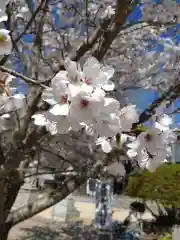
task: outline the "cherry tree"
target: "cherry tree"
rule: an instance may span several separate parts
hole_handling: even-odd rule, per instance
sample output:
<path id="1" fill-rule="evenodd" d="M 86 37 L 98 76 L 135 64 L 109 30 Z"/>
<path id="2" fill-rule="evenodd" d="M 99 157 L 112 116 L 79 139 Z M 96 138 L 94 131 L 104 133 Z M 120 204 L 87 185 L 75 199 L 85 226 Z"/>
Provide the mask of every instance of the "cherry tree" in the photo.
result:
<path id="1" fill-rule="evenodd" d="M 65 1 L 35 1 L 33 5 L 31 1 L 0 1 L 0 19 L 1 23 L 0 38 L 1 111 L 0 118 L 1 123 L 0 166 L 0 190 L 1 194 L 0 205 L 0 219 L 1 239 L 7 239 L 8 233 L 11 227 L 30 217 L 59 202 L 83 184 L 90 177 L 95 177 L 124 155 L 131 163 L 137 162 L 138 166 L 153 171 L 161 164 L 168 161 L 171 157 L 171 150 L 170 146 L 176 139 L 175 131 L 171 126 L 173 121 L 163 110 L 178 98 L 180 85 L 179 80 L 179 47 L 175 42 L 174 38 L 162 37 L 168 30 L 170 26 L 178 31 L 179 15 L 179 5 L 172 1 L 163 1 L 159 3 L 130 1 L 123 0 L 98 2 L 94 1 L 74 1 L 73 3 Z M 12 210 L 13 205 L 23 184 L 26 180 L 28 168 L 33 165 L 37 167 L 37 174 L 39 165 L 45 158 L 50 168 L 53 157 L 56 157 L 56 166 L 54 172 L 63 173 L 63 177 L 55 189 L 46 189 L 36 201 L 32 201 L 18 209 Z M 123 94 L 126 89 L 135 87 L 154 88 L 162 92 L 161 96 L 157 99 L 143 112 L 139 115 L 135 106 L 129 102 L 124 104 Z M 137 6 L 143 17 L 137 22 L 131 21 L 127 18 Z M 120 162 L 118 166 L 120 173 L 125 167 L 125 163 Z M 156 51 L 155 45 L 163 45 L 163 51 Z M 150 128 L 143 126 L 150 118 L 152 123 Z M 76 174 L 70 174 L 69 166 L 73 167 Z"/>

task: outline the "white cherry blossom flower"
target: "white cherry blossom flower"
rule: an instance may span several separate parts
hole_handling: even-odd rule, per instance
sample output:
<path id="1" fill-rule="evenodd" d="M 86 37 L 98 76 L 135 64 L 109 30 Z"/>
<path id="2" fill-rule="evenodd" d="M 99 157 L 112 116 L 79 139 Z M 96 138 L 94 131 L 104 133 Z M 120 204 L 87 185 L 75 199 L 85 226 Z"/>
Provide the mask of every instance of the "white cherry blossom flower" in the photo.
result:
<path id="1" fill-rule="evenodd" d="M 108 153 L 112 151 L 113 146 L 115 146 L 114 138 L 112 142 L 110 141 L 112 140 L 105 138 L 107 137 L 99 137 L 96 141 L 96 145 L 100 145 L 102 150 L 104 153 Z"/>
<path id="2" fill-rule="evenodd" d="M 46 112 L 48 111 L 44 112 L 44 115 L 48 121 L 56 123 L 57 133 L 60 134 L 65 134 L 67 133 L 71 130 L 78 131 L 82 128 L 83 128 L 84 125 L 82 125 L 78 122 L 73 119 L 72 120 L 69 116 L 61 115 L 55 115 L 50 112 Z"/>
<path id="3" fill-rule="evenodd" d="M 12 96 L 10 96 L 10 97 L 5 94 L 2 94 L 0 97 L 0 110 L 5 113 L 6 113 L 20 109 L 24 106 L 25 102 L 25 96 L 22 94 L 16 94 Z"/>
<path id="4" fill-rule="evenodd" d="M 84 91 L 80 91 L 77 95 L 72 98 L 71 101 L 69 112 L 69 116 L 73 119 L 77 120 L 79 122 L 87 123 L 91 123 L 94 117 L 99 115 L 104 105 L 104 96 L 103 96 L 100 91 L 99 94 L 95 93 L 96 94 L 90 94 Z"/>
<path id="5" fill-rule="evenodd" d="M 167 120 L 167 116 L 164 117 L 166 118 L 161 119 L 160 122 L 153 122 L 152 126 L 150 127 L 149 128 L 148 132 L 144 132 L 139 135 L 135 141 L 127 145 L 127 146 L 133 150 L 138 153 L 140 152 L 145 148 L 150 154 L 155 155 L 160 151 L 161 151 L 169 144 L 173 142 L 176 138 L 174 133 L 173 130 L 168 127 L 170 122 L 169 118 L 168 120 L 168 124 L 164 125 L 163 124 L 167 123 L 166 120 Z"/>
<path id="6" fill-rule="evenodd" d="M 51 113 L 55 115 L 67 115 L 69 111 L 68 94 L 68 87 L 65 82 L 60 82 L 56 89 L 50 88 L 48 88 L 44 90 L 42 95 L 42 99 L 51 105 L 52 105 L 52 108 L 50 110 Z"/>
<path id="7" fill-rule="evenodd" d="M 155 122 L 155 124 L 156 128 L 157 128 L 161 131 L 166 131 L 170 129 L 170 124 L 171 126 L 173 122 L 171 117 L 170 117 L 166 114 L 162 114 L 159 116 L 157 116 L 158 120 L 158 122 Z"/>
<path id="8" fill-rule="evenodd" d="M 135 108 L 137 107 L 134 105 L 129 105 L 123 108 L 119 111 L 119 116 L 120 118 L 123 131 L 127 131 L 131 129 L 132 128 L 132 124 L 138 122 L 138 120 L 139 118 Z"/>
<path id="9" fill-rule="evenodd" d="M 115 86 L 113 82 L 109 80 L 114 74 L 114 69 L 110 66 L 106 66 L 102 67 L 98 60 L 93 57 L 91 57 L 87 59 L 83 66 L 83 82 L 84 82 L 89 85 L 91 85 L 95 87 L 99 87 L 104 89 L 106 91 L 111 91 L 113 90 Z"/>
<path id="10" fill-rule="evenodd" d="M 32 117 L 33 121 L 34 119 L 34 124 L 38 126 L 43 126 L 47 128 L 45 129 L 53 135 L 56 135 L 57 133 L 56 123 L 54 122 L 49 121 L 45 116 L 43 113 L 37 113 L 39 114 L 34 114 Z"/>
<path id="11" fill-rule="evenodd" d="M 103 107 L 102 112 L 106 113 L 107 114 L 116 113 L 119 108 L 120 108 L 120 104 L 116 99 L 112 98 L 105 97 L 107 98 L 105 98 L 104 109 Z"/>
<path id="12" fill-rule="evenodd" d="M 111 5 L 108 6 L 107 6 L 106 10 L 105 10 L 103 15 L 101 17 L 102 19 L 106 18 L 110 19 L 115 13 L 114 7 L 113 9 Z"/>
<path id="13" fill-rule="evenodd" d="M 9 34 L 9 31 L 5 29 L 0 29 L 0 55 L 7 55 L 11 53 L 12 49 L 12 43 L 11 38 Z"/>
<path id="14" fill-rule="evenodd" d="M 48 121 L 47 122 L 45 126 L 47 131 L 51 133 L 51 135 L 56 135 L 58 133 L 56 123 Z"/>
<path id="15" fill-rule="evenodd" d="M 159 152 L 159 154 L 155 156 L 149 156 L 149 155 L 144 148 L 138 155 L 138 164 L 141 168 L 145 168 L 152 172 L 153 172 L 162 164 L 166 162 L 168 161 L 165 159 L 165 155 L 163 153 Z"/>
<path id="16" fill-rule="evenodd" d="M 90 126 L 92 130 L 94 135 L 96 136 L 113 137 L 118 133 L 120 133 L 122 130 L 121 121 L 120 123 L 120 118 L 115 114 L 105 114 L 101 113 L 100 115 L 96 117 L 91 126 Z"/>
<path id="17" fill-rule="evenodd" d="M 48 131 L 52 133 L 53 131 L 53 135 L 58 134 L 65 134 L 69 132 L 70 130 L 79 131 L 83 126 L 78 123 L 79 122 L 71 121 L 72 120 L 66 117 L 68 116 L 59 115 L 61 116 L 54 115 L 47 111 L 45 112 L 41 112 L 43 113 L 33 115 L 32 117 L 34 120 L 34 124 L 40 126 L 45 126 Z"/>
<path id="18" fill-rule="evenodd" d="M 59 85 L 62 81 L 64 84 L 68 84 L 69 82 L 68 74 L 67 71 L 60 71 L 52 78 L 51 83 L 52 89 L 54 86 L 54 88 L 58 87 L 56 88 L 60 88 Z"/>
<path id="19" fill-rule="evenodd" d="M 126 134 L 121 134 L 120 137 L 120 142 L 118 143 L 117 144 L 116 137 L 111 138 L 103 137 L 99 137 L 96 141 L 96 145 L 100 145 L 103 152 L 107 153 L 111 152 L 113 148 L 118 148 L 119 150 L 126 141 L 127 141 L 128 137 Z"/>
<path id="20" fill-rule="evenodd" d="M 42 94 L 42 99 L 46 102 L 51 105 L 54 105 L 58 103 L 55 99 L 55 97 L 53 93 L 52 88 L 48 88 L 44 89 L 44 90 Z"/>
<path id="21" fill-rule="evenodd" d="M 68 58 L 66 58 L 64 64 L 65 68 L 67 72 L 67 75 L 70 83 L 71 82 L 73 84 L 80 84 L 81 82 L 82 74 L 80 65 L 76 62 L 74 61 L 72 61 Z"/>
<path id="22" fill-rule="evenodd" d="M 33 121 L 34 119 L 34 124 L 38 126 L 45 126 L 47 124 L 47 120 L 45 116 L 41 113 L 37 114 L 34 114 L 32 117 Z"/>

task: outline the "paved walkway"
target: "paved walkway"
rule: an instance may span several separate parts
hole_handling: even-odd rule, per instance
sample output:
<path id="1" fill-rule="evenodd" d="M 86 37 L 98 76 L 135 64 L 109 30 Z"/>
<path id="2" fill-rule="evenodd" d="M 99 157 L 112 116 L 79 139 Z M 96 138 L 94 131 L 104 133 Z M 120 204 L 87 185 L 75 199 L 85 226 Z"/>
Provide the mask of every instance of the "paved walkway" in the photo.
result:
<path id="1" fill-rule="evenodd" d="M 9 236 L 9 240 L 21 240 L 25 239 L 36 240 L 47 240 L 51 239 L 54 240 L 58 239 L 63 240 L 75 239 L 80 240 L 84 239 L 95 240 L 92 236 L 89 238 L 74 238 L 71 236 L 78 236 L 75 229 L 77 227 L 72 227 L 74 230 L 70 237 L 68 231 L 62 230 L 58 238 L 54 237 L 41 237 L 37 237 L 38 231 L 45 233 L 45 230 L 52 233 L 52 235 L 56 233 L 53 232 L 62 227 L 65 229 L 69 228 L 70 225 L 61 221 L 61 219 L 57 218 L 53 218 L 53 208 L 49 208 L 41 213 L 26 221 L 18 225 L 12 229 Z M 80 215 L 78 219 L 74 219 L 74 221 L 82 221 L 78 226 L 79 230 L 79 234 L 83 235 L 85 230 L 86 233 L 91 227 L 85 227 L 91 225 L 95 215 L 95 199 L 86 196 L 73 195 L 74 203 L 77 210 L 79 211 Z M 129 212 L 129 206 L 134 199 L 121 195 L 116 201 L 116 208 L 114 208 L 113 220 L 117 220 L 122 221 L 128 216 Z M 20 207 L 26 202 L 31 201 L 35 201 L 37 196 L 36 192 L 31 191 L 29 196 L 29 191 L 21 190 L 19 195 L 13 207 L 15 209 Z M 36 236 L 31 238 L 32 237 L 26 238 L 21 238 L 27 231 L 31 236 L 33 231 Z M 142 217 L 146 219 L 152 218 L 151 214 L 145 213 Z M 153 208 L 155 209 L 151 203 L 151 209 Z M 74 225 L 77 226 L 77 223 Z"/>
<path id="2" fill-rule="evenodd" d="M 95 200 L 92 198 L 85 196 L 79 196 L 73 195 L 72 198 L 74 199 L 74 203 L 76 208 L 79 212 L 80 214 L 80 218 L 78 218 L 84 221 L 84 222 L 88 222 L 88 223 L 92 221 L 94 217 L 95 213 Z M 125 196 L 121 196 L 117 199 L 116 200 L 116 206 L 112 209 L 114 209 L 114 215 L 113 215 L 115 220 L 119 220 L 122 221 L 128 216 L 129 212 L 129 205 L 135 200 L 133 199 Z M 51 207 L 40 213 L 39 216 L 45 218 L 49 219 L 53 219 L 53 208 Z M 14 206 L 14 208 L 18 208 L 18 207 L 22 206 L 23 203 L 18 201 Z M 152 217 L 151 214 L 147 213 L 145 213 L 143 217 L 147 219 Z M 37 198 L 34 198 L 34 202 L 36 199 Z"/>
<path id="3" fill-rule="evenodd" d="M 50 208 L 46 210 L 37 215 L 30 219 L 18 225 L 11 230 L 8 240 L 19 240 L 28 239 L 43 240 L 50 239 L 54 240 L 59 239 L 64 240 L 75 239 L 79 240 L 84 239 L 95 240 L 95 238 L 72 238 L 73 234 L 70 236 L 68 236 L 68 231 L 63 230 L 67 233 L 66 234 L 63 232 L 59 233 L 59 237 L 55 238 L 55 237 L 50 238 L 43 236 L 45 237 L 36 237 L 40 235 L 37 234 L 43 235 L 40 233 L 46 234 L 45 233 L 45 231 L 50 232 L 54 235 L 56 230 L 61 228 L 61 225 L 65 230 L 65 228 L 69 228 L 69 224 L 63 222 L 59 219 L 52 218 L 52 208 Z M 74 196 L 75 204 L 76 209 L 80 212 L 80 217 L 75 221 L 79 221 L 81 222 L 78 228 L 79 228 L 79 235 L 81 231 L 82 232 L 86 235 L 84 232 L 85 230 L 83 229 L 88 229 L 91 224 L 95 214 L 95 205 L 93 200 L 85 197 Z M 128 216 L 129 212 L 128 208 L 119 207 L 118 208 L 114 208 L 113 220 L 117 220 L 122 221 Z M 35 234 L 36 234 L 35 238 L 31 238 L 31 237 L 24 238 L 22 237 L 25 233 L 30 235 Z M 148 219 L 153 217 L 148 213 L 145 213 L 143 216 L 144 219 Z M 74 230 L 75 232 L 74 233 L 76 237 L 77 235 L 76 230 Z"/>

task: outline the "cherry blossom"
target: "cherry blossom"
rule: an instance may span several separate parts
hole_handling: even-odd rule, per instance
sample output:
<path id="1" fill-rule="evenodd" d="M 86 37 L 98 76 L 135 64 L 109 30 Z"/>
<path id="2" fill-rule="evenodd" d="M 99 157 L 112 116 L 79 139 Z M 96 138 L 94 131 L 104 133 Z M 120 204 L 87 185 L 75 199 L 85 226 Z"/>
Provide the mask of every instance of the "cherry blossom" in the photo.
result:
<path id="1" fill-rule="evenodd" d="M 34 119 L 34 124 L 38 126 L 45 126 L 47 122 L 47 120 L 43 114 L 41 113 L 37 114 L 34 114 L 32 117 L 33 121 Z"/>
<path id="2" fill-rule="evenodd" d="M 32 117 L 33 121 L 34 119 L 34 124 L 38 126 L 42 126 L 47 128 L 45 129 L 50 132 L 52 135 L 56 135 L 57 133 L 56 123 L 54 122 L 49 121 L 45 116 L 43 113 L 36 113 L 38 114 L 34 114 Z"/>
<path id="3" fill-rule="evenodd" d="M 102 20 L 103 19 L 106 18 L 110 19 L 113 14 L 114 16 L 115 12 L 114 8 L 110 5 L 109 4 L 104 12 L 105 13 L 101 15 Z"/>
<path id="4" fill-rule="evenodd" d="M 25 102 L 25 96 L 22 94 L 16 94 L 12 96 L 7 96 L 6 94 L 2 94 L 1 96 L 0 94 L 0 108 L 1 112 L 6 113 L 20 109 L 24 106 Z"/>
<path id="5" fill-rule="evenodd" d="M 127 132 L 131 133 L 131 129 L 134 123 L 138 122 L 138 116 L 135 105 L 130 105 L 120 108 L 120 103 L 114 98 L 110 97 L 106 97 L 106 92 L 114 89 L 114 83 L 109 80 L 113 75 L 114 69 L 109 66 L 103 66 L 93 57 L 86 59 L 82 72 L 79 64 L 66 57 L 65 64 L 65 71 L 58 72 L 51 82 L 50 87 L 45 88 L 42 95 L 42 99 L 50 105 L 50 110 L 32 116 L 36 125 L 43 126 L 52 134 L 68 134 L 69 131 L 79 131 L 84 127 L 86 134 L 93 136 L 92 141 L 101 148 L 104 153 L 108 153 L 116 149 L 120 149 L 125 147 L 127 156 L 131 159 L 137 159 L 138 163 L 141 168 L 146 168 L 153 172 L 160 164 L 167 161 L 166 158 L 171 155 L 170 144 L 174 142 L 176 137 L 171 127 L 172 119 L 167 115 L 162 112 L 163 107 L 160 107 L 152 117 L 152 124 L 145 132 L 141 132 L 136 138 L 123 133 Z M 117 141 L 117 135 L 121 137 Z"/>
<path id="6" fill-rule="evenodd" d="M 144 4 L 142 8 L 142 16 L 144 20 L 150 20 L 162 22 L 180 22 L 179 4 L 172 0 L 164 0 L 162 3 L 158 4 L 157 4 L 152 1 L 148 0 L 147 0 L 143 2 L 145 3 Z"/>
<path id="7" fill-rule="evenodd" d="M 107 153 L 111 152 L 113 148 L 115 148 L 120 149 L 125 142 L 126 144 L 127 138 L 128 140 L 128 135 L 124 134 L 121 134 L 120 137 L 120 141 L 119 143 L 117 142 L 116 137 L 111 138 L 103 137 L 99 137 L 96 141 L 96 145 L 100 145 L 103 152 Z"/>
<path id="8" fill-rule="evenodd" d="M 101 109 L 103 108 L 104 104 L 104 96 L 100 93 L 99 95 L 94 93 L 90 94 L 84 91 L 80 91 L 77 95 L 72 98 L 72 101 L 70 107 L 69 113 L 70 117 L 71 117 L 77 121 L 87 123 L 87 124 L 92 122 L 93 118 L 99 115 L 100 115 Z"/>
<path id="9" fill-rule="evenodd" d="M 138 164 L 140 168 L 145 168 L 152 172 L 154 172 L 156 169 L 157 168 L 162 164 L 168 161 L 166 159 L 165 157 L 165 154 L 164 154 L 160 152 L 159 153 L 158 155 L 154 156 L 149 156 L 149 155 L 145 149 L 143 149 L 138 155 Z"/>
<path id="10" fill-rule="evenodd" d="M 66 57 L 65 64 L 66 71 L 61 71 L 52 79 L 50 87 L 48 87 L 44 90 L 42 95 L 42 99 L 51 105 L 49 112 L 53 115 L 58 116 L 67 116 L 72 125 L 72 120 L 77 123 L 81 126 L 84 124 L 90 124 L 96 121 L 98 117 L 99 123 L 104 121 L 104 124 L 108 117 L 112 121 L 119 118 L 112 115 L 109 115 L 110 111 L 112 113 L 119 108 L 119 102 L 112 98 L 105 98 L 106 93 L 103 89 L 103 83 L 107 84 L 110 77 L 114 72 L 113 67 L 101 67 L 100 63 L 94 58 L 89 58 L 85 63 L 83 69 L 83 73 L 81 72 L 80 67 L 77 63 L 72 61 Z M 105 119 L 100 119 L 100 114 L 101 116 L 106 113 Z M 92 84 L 86 81 L 86 77 L 90 79 Z M 116 132 L 114 129 L 113 136 Z M 55 122 L 59 122 L 57 118 Z M 84 73 L 86 76 L 84 78 Z"/>
<path id="11" fill-rule="evenodd" d="M 96 118 L 96 119 L 91 126 L 88 126 L 86 130 L 87 130 L 87 134 L 89 132 L 93 133 L 94 136 L 98 136 L 111 137 L 115 136 L 118 133 L 122 131 L 121 124 L 120 120 L 116 114 L 109 114 L 111 115 L 107 115 L 102 118 L 102 116 Z"/>
<path id="12" fill-rule="evenodd" d="M 95 87 L 100 87 L 107 91 L 111 91 L 113 90 L 115 86 L 113 82 L 109 80 L 114 74 L 114 69 L 110 66 L 106 66 L 102 67 L 100 63 L 93 57 L 90 58 L 89 57 L 85 63 L 84 62 L 83 69 L 83 82 L 84 82 L 89 85 L 91 85 Z"/>
<path id="13" fill-rule="evenodd" d="M 64 64 L 66 69 L 67 75 L 70 83 L 71 82 L 73 84 L 80 84 L 81 80 L 81 76 L 82 76 L 80 65 L 74 61 L 72 61 L 67 57 L 65 60 Z"/>
<path id="14" fill-rule="evenodd" d="M 171 155 L 171 151 L 170 144 L 176 141 L 176 136 L 172 128 L 171 130 L 170 126 L 172 123 L 172 119 L 168 116 L 166 114 L 162 114 L 158 121 L 154 121 L 153 122 L 152 126 L 148 128 L 148 132 L 142 132 L 137 138 L 134 142 L 127 144 L 127 147 L 131 148 L 127 151 L 128 156 L 132 157 L 137 157 L 138 161 L 140 167 L 144 167 L 152 171 L 153 171 L 161 164 L 167 161 L 166 158 L 167 157 Z M 154 120 L 154 116 L 153 115 L 153 120 Z"/>
<path id="15" fill-rule="evenodd" d="M 9 34 L 9 31 L 5 29 L 0 29 L 0 54 L 3 55 L 7 55 L 11 53 L 12 49 L 12 45 L 11 38 Z"/>
<path id="16" fill-rule="evenodd" d="M 120 110 L 118 114 L 120 118 L 121 123 L 123 131 L 128 131 L 132 128 L 132 124 L 138 122 L 139 117 L 138 116 L 136 109 L 135 110 L 136 106 L 134 105 L 129 105 L 125 107 Z"/>

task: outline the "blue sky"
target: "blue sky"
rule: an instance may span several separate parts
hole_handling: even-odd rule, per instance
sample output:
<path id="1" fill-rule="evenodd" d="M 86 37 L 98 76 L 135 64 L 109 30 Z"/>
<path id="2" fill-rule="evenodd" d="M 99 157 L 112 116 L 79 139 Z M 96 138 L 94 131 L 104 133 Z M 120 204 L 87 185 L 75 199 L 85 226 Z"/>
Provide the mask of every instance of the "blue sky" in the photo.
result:
<path id="1" fill-rule="evenodd" d="M 153 90 L 137 89 L 139 90 L 134 90 L 130 91 L 128 95 L 131 96 L 131 101 L 138 106 L 138 109 L 144 110 L 149 104 L 159 96 L 159 94 Z M 177 28 L 179 31 L 180 27 L 180 23 L 179 23 L 174 27 L 169 27 L 168 30 L 160 35 L 164 41 L 168 40 L 169 38 L 173 40 L 175 45 L 179 45 L 180 43 L 180 34 L 177 34 Z M 143 4 L 144 3 L 142 3 L 137 6 L 136 7 L 133 12 L 131 12 L 127 19 L 127 23 L 136 22 L 141 21 L 142 16 L 141 13 L 141 8 Z M 156 43 L 154 47 L 150 46 L 148 50 L 150 51 L 154 51 L 163 52 L 164 48 L 163 44 Z M 176 114 L 174 117 L 175 124 L 179 124 L 180 122 L 180 114 Z M 180 100 L 178 99 L 175 103 L 175 107 L 180 107 Z M 159 3 L 162 1 L 160 0 L 152 0 L 152 2 Z M 180 3 L 180 0 L 176 0 L 176 3 Z"/>
<path id="2" fill-rule="evenodd" d="M 131 97 L 131 101 L 138 106 L 138 109 L 143 110 L 156 98 L 158 97 L 158 93 L 152 90 L 142 90 L 144 89 L 136 90 L 138 89 L 131 91 L 130 90 L 129 94 Z M 52 13 L 54 17 L 54 22 L 57 28 L 62 29 L 62 30 L 72 26 L 73 25 L 64 20 L 71 17 L 71 13 L 68 13 L 61 15 L 61 12 L 54 6 L 53 10 L 52 8 Z M 169 38 L 173 40 L 175 44 L 179 45 L 180 43 L 180 34 L 177 34 L 176 29 L 180 29 L 180 23 L 175 27 L 171 27 L 165 32 L 161 34 L 161 37 L 165 40 Z M 141 21 L 142 16 L 141 13 L 141 8 L 143 4 L 144 3 L 140 3 L 139 5 L 135 7 L 134 11 L 130 13 L 126 20 L 126 23 L 131 23 Z M 155 51 L 153 50 L 160 52 L 164 51 L 164 48 L 163 44 L 155 43 L 153 40 L 153 48 L 152 45 L 152 39 L 149 46 L 148 51 Z M 21 82 L 17 79 L 18 87 L 18 92 L 24 92 L 27 90 L 26 85 Z M 31 35 L 26 35 L 23 37 L 23 41 L 31 43 L 33 40 L 33 36 Z M 180 114 L 176 114 L 175 119 L 176 123 L 180 123 Z M 15 70 L 17 71 L 21 71 L 18 61 L 15 65 Z M 180 107 L 180 102 L 178 99 L 176 102 L 177 107 Z M 157 3 L 161 1 L 159 0 L 152 0 L 152 1 Z M 35 6 L 32 0 L 32 8 Z M 176 0 L 177 3 L 180 3 L 180 0 Z M 67 0 L 63 1 L 67 2 Z"/>

